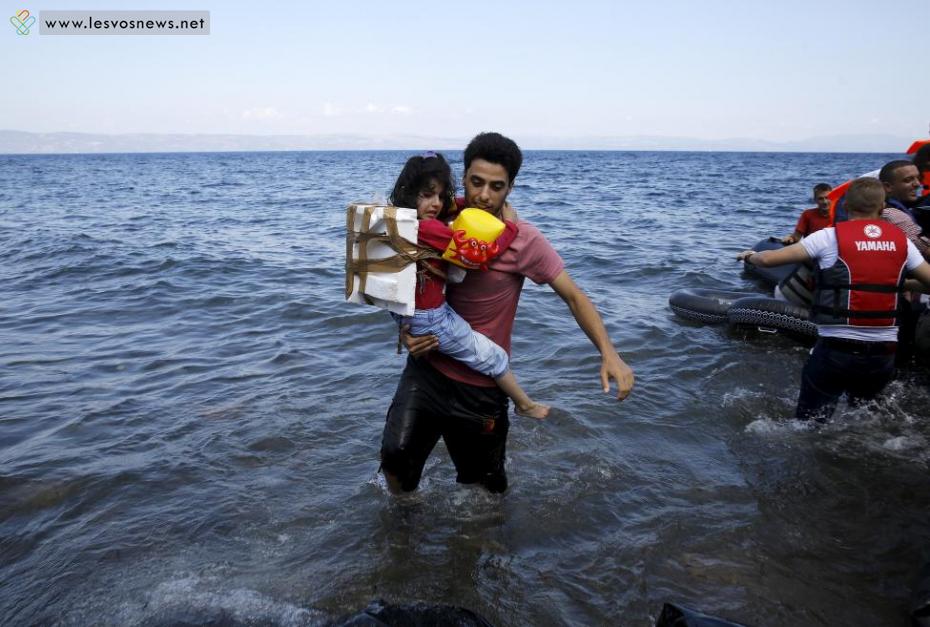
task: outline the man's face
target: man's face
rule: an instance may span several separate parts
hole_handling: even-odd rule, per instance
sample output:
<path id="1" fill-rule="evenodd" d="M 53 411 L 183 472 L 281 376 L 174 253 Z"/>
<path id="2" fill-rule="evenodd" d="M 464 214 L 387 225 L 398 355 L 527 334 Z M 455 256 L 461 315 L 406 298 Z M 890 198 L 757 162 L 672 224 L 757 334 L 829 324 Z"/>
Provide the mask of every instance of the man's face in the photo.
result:
<path id="1" fill-rule="evenodd" d="M 507 171 L 503 166 L 481 159 L 474 159 L 465 174 L 464 183 L 466 207 L 476 207 L 498 216 L 512 188 Z"/>
<path id="2" fill-rule="evenodd" d="M 825 190 L 823 191 L 819 191 L 814 194 L 814 199 L 816 203 L 818 209 L 821 213 L 825 215 L 828 213 L 830 205 L 830 200 L 828 196 L 831 190 Z"/>
<path id="3" fill-rule="evenodd" d="M 919 173 L 916 166 L 911 165 L 897 168 L 892 173 L 892 183 L 884 183 L 886 193 L 890 198 L 894 198 L 904 203 L 909 203 L 916 200 L 921 186 Z"/>

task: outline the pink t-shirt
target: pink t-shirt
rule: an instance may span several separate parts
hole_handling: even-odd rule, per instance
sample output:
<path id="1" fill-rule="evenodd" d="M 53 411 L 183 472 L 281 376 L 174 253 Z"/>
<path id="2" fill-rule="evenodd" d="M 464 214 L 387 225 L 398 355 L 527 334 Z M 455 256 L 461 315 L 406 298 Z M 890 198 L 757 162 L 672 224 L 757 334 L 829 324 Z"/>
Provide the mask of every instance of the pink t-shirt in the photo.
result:
<path id="1" fill-rule="evenodd" d="M 509 353 L 511 349 L 511 335 L 524 277 L 528 277 L 538 284 L 551 283 L 564 269 L 564 262 L 551 245 L 537 228 L 526 222 L 520 221 L 518 234 L 508 249 L 499 257 L 490 263 L 488 272 L 468 272 L 463 283 L 447 285 L 447 299 L 451 307 L 469 323 L 473 329 L 487 336 Z M 463 364 L 434 350 L 428 357 L 431 364 L 444 375 L 459 382 L 485 387 L 492 387 L 496 385 L 493 379 L 475 372 Z"/>

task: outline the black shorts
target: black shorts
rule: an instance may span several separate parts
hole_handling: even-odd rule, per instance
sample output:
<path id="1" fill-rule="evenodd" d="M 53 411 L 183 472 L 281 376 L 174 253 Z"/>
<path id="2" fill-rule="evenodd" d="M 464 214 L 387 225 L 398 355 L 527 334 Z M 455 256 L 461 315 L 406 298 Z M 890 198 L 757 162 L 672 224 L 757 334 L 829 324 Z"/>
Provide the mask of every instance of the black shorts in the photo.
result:
<path id="1" fill-rule="evenodd" d="M 415 490 L 421 477 L 425 462 L 441 436 L 457 470 L 457 481 L 461 483 L 480 483 L 492 492 L 504 492 L 508 486 L 504 467 L 506 438 L 509 429 L 508 398 L 498 387 L 482 387 L 465 384 L 448 378 L 424 361 L 409 357 L 388 412 L 382 440 L 381 457 L 383 470 L 399 478 L 403 491 Z"/>

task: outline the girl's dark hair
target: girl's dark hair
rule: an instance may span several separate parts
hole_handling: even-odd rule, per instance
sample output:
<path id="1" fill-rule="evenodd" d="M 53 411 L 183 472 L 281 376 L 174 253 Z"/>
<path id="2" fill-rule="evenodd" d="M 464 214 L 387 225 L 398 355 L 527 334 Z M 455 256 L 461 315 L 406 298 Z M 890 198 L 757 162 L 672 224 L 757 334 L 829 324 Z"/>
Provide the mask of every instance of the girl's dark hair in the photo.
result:
<path id="1" fill-rule="evenodd" d="M 454 201 L 456 185 L 450 166 L 442 154 L 430 151 L 408 159 L 399 176 L 389 197 L 389 202 L 393 205 L 399 207 L 416 208 L 418 194 L 429 186 L 430 182 L 435 180 L 444 186 L 442 197 L 443 203 L 441 214 L 448 212 L 454 205 Z"/>

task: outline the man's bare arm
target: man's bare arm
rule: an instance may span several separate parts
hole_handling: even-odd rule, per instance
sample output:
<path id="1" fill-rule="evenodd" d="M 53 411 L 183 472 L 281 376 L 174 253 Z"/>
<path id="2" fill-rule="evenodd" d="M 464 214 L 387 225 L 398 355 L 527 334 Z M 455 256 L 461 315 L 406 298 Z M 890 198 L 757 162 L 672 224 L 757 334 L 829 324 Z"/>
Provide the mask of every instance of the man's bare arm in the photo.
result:
<path id="1" fill-rule="evenodd" d="M 743 261 L 747 261 L 752 264 L 761 267 L 768 267 L 794 263 L 801 263 L 811 260 L 809 255 L 801 243 L 796 243 L 778 250 L 769 250 L 760 252 L 749 250 L 743 251 L 736 256 L 737 260 Z"/>
<path id="2" fill-rule="evenodd" d="M 915 279 L 909 278 L 904 281 L 903 289 L 905 292 L 930 293 L 930 287 L 926 286 L 922 283 Z"/>
<path id="3" fill-rule="evenodd" d="M 574 282 L 564 270 L 549 284 L 569 307 L 579 327 L 583 330 L 600 353 L 602 358 L 600 373 L 602 387 L 605 393 L 610 391 L 610 379 L 616 380 L 618 388 L 617 399 L 622 400 L 628 396 L 634 384 L 633 370 L 622 360 L 613 345 L 601 318 L 592 302 Z"/>
<path id="4" fill-rule="evenodd" d="M 924 262 L 919 266 L 911 271 L 911 275 L 922 284 L 923 289 L 918 291 L 926 292 L 930 291 L 930 264 Z"/>

